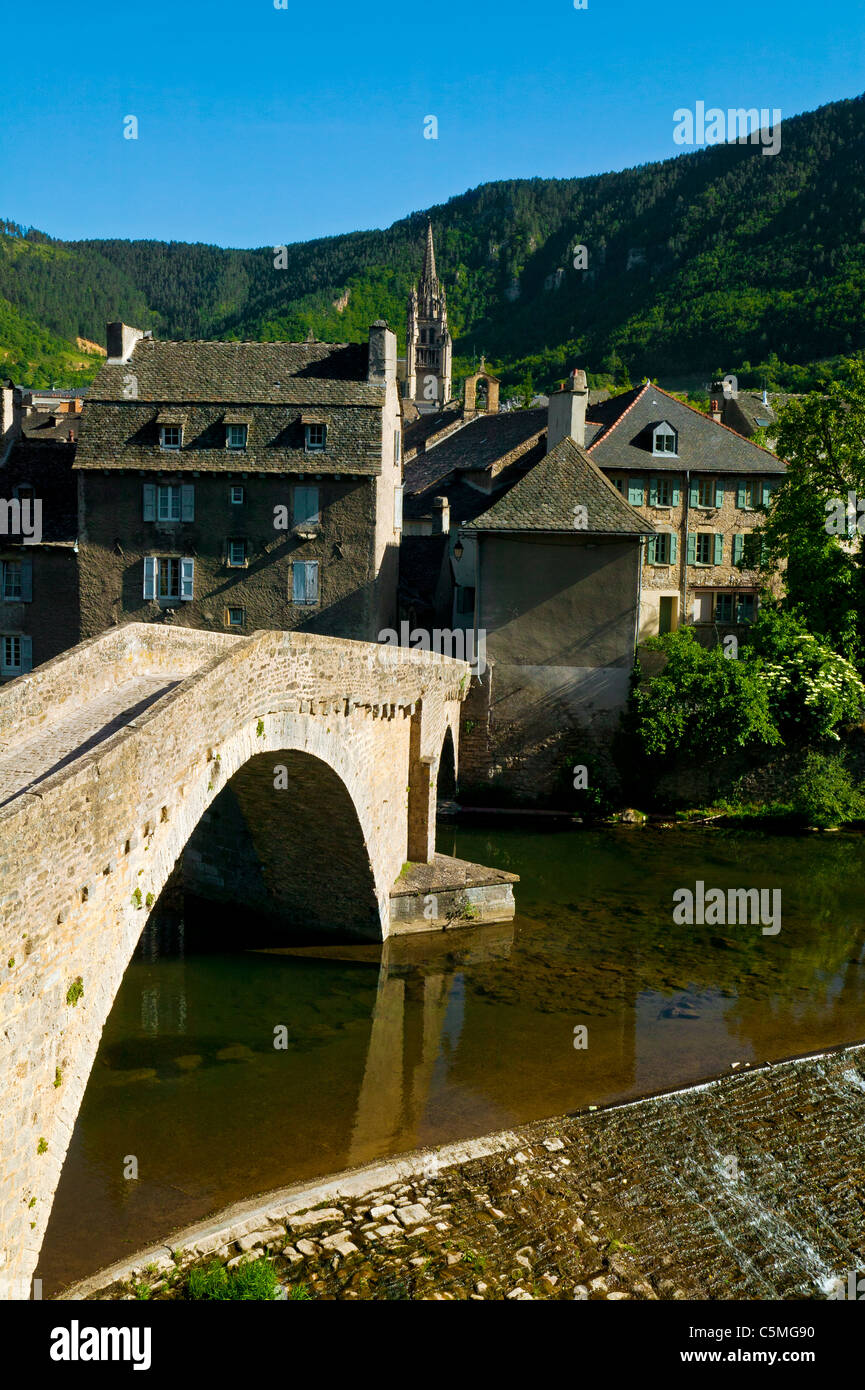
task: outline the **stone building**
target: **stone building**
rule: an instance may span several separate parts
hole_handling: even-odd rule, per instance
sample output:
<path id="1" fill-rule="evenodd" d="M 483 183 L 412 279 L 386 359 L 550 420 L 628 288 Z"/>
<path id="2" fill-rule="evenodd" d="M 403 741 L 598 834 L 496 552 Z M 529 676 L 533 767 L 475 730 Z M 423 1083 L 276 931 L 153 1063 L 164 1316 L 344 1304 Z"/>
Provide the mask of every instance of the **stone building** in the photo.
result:
<path id="1" fill-rule="evenodd" d="M 641 576 L 640 639 L 675 629 L 684 622 L 695 625 L 698 635 L 708 642 L 746 627 L 755 617 L 760 579 L 761 545 L 754 532 L 761 524 L 773 492 L 785 475 L 785 465 L 778 457 L 712 417 L 685 404 L 649 381 L 641 386 L 588 409 L 574 411 L 571 434 L 638 512 L 653 524 L 658 534 L 647 542 Z M 550 398 L 551 419 L 556 402 L 574 392 L 571 384 Z"/>
<path id="2" fill-rule="evenodd" d="M 72 393 L 30 393 L 9 383 L 0 388 L 0 682 L 11 680 L 59 654 L 79 640 L 77 548 L 77 488 L 72 466 L 82 402 Z"/>
<path id="3" fill-rule="evenodd" d="M 412 290 L 408 300 L 405 375 L 402 394 L 421 411 L 434 411 L 447 403 L 451 397 L 452 371 L 452 341 L 448 328 L 445 290 L 437 275 L 431 221 L 428 225 L 425 253 L 419 283 Z"/>
<path id="4" fill-rule="evenodd" d="M 161 342 L 123 324 L 108 325 L 108 357 L 90 389 L 75 462 L 79 485 L 79 548 L 81 635 L 87 637 L 121 622 L 162 620 L 188 626 L 243 634 L 264 628 L 303 629 L 336 636 L 371 640 L 394 619 L 402 500 L 402 447 L 395 336 L 380 320 L 371 327 L 367 344 L 212 342 Z"/>

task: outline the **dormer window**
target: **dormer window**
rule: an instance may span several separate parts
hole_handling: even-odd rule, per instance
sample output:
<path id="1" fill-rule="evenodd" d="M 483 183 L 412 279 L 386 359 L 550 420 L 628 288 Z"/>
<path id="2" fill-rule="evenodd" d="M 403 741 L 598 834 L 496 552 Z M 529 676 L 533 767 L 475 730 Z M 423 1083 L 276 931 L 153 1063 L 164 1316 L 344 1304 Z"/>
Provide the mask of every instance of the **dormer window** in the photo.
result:
<path id="1" fill-rule="evenodd" d="M 676 430 L 664 420 L 653 430 L 653 456 L 678 456 L 678 435 Z"/>
<path id="2" fill-rule="evenodd" d="M 316 452 L 325 450 L 326 438 L 326 425 L 323 423 L 307 423 L 305 426 L 305 448 L 307 452 Z"/>
<path id="3" fill-rule="evenodd" d="M 242 450 L 246 448 L 247 442 L 248 426 L 244 423 L 230 423 L 226 425 L 226 447 L 229 449 Z"/>
<path id="4" fill-rule="evenodd" d="M 163 450 L 180 450 L 182 442 L 182 426 L 178 424 L 160 426 L 160 445 Z"/>

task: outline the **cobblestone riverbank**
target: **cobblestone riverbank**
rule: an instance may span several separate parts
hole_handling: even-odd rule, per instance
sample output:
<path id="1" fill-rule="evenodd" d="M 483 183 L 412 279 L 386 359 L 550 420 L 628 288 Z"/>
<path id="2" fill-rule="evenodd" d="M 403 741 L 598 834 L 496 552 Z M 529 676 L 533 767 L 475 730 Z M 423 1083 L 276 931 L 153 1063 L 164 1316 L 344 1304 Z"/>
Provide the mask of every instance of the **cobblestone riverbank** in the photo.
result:
<path id="1" fill-rule="evenodd" d="M 837 1281 L 865 1265 L 865 1044 L 811 1057 L 738 1072 L 694 1088 L 606 1109 L 551 1119 L 463 1144 L 412 1154 L 334 1177 L 310 1187 L 286 1189 L 238 1206 L 64 1292 L 63 1298 L 181 1298 L 188 1267 L 216 1259 L 230 1266 L 263 1255 L 273 1259 L 284 1296 L 332 1299 L 579 1299 L 824 1299 Z"/>

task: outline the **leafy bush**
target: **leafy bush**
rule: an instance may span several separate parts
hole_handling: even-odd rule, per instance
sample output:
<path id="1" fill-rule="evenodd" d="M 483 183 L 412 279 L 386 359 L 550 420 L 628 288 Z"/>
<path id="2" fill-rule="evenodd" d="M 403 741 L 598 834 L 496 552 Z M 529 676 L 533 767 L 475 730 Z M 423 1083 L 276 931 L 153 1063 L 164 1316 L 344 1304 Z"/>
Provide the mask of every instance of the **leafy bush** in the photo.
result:
<path id="1" fill-rule="evenodd" d="M 852 664 L 807 630 L 804 620 L 796 613 L 766 607 L 761 609 L 742 654 L 744 660 L 750 652 L 762 665 L 762 677 L 769 690 L 771 711 L 783 738 L 807 740 L 838 737 L 836 725 L 861 719 L 865 702 L 865 687 Z"/>
<path id="2" fill-rule="evenodd" d="M 271 1262 L 264 1258 L 245 1260 L 231 1270 L 217 1261 L 213 1261 L 207 1266 L 190 1270 L 186 1283 L 185 1296 L 189 1300 L 208 1301 L 251 1300 L 273 1300 L 277 1295 L 277 1283 L 275 1271 Z"/>
<path id="3" fill-rule="evenodd" d="M 662 672 L 645 681 L 639 669 L 631 698 L 631 722 L 646 754 L 653 756 L 681 753 L 723 755 L 736 748 L 782 741 L 771 711 L 771 693 L 755 661 L 727 659 L 720 646 L 705 648 L 697 641 L 690 627 L 647 641 L 647 648 L 663 652 L 668 659 Z"/>
<path id="4" fill-rule="evenodd" d="M 865 816 L 865 797 L 854 784 L 840 756 L 813 751 L 806 756 L 801 772 L 795 782 L 793 799 L 794 809 L 810 825 L 823 828 L 837 826 Z"/>

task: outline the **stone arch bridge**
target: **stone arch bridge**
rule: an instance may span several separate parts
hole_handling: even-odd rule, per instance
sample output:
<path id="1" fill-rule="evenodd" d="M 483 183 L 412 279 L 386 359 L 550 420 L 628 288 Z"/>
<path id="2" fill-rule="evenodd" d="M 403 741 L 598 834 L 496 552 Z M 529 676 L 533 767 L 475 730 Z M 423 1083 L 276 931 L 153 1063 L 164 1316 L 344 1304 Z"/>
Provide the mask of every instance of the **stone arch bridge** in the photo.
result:
<path id="1" fill-rule="evenodd" d="M 431 653 L 378 646 L 300 633 L 262 632 L 242 637 L 131 623 L 88 641 L 0 690 L 0 1295 L 26 1298 L 66 1151 L 107 1016 L 150 910 L 172 875 L 195 893 L 231 900 L 314 929 L 383 941 L 393 932 L 508 919 L 513 915 L 512 876 L 435 854 L 436 781 L 443 748 L 457 761 L 460 704 L 470 683 L 466 664 Z"/>

